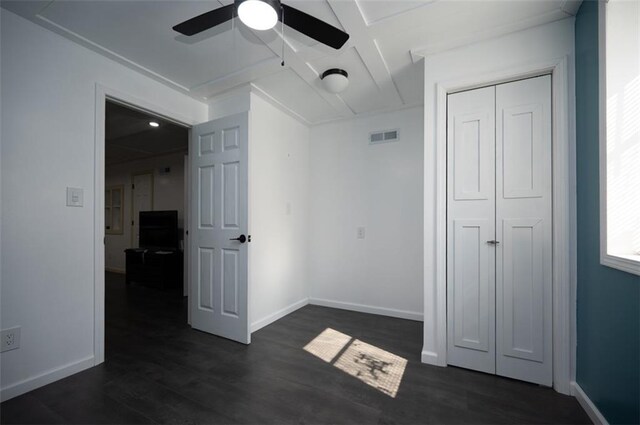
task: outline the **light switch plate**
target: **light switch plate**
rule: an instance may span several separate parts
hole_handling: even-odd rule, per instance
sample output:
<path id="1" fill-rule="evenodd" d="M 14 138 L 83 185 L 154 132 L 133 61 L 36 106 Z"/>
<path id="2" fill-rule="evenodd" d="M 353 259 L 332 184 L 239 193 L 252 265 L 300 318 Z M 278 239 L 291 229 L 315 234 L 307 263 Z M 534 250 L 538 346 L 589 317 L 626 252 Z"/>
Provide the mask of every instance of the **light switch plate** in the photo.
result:
<path id="1" fill-rule="evenodd" d="M 83 207 L 83 189 L 79 188 L 75 188 L 67 187 L 67 201 L 66 205 L 74 207 Z"/>
<path id="2" fill-rule="evenodd" d="M 365 227 L 358 227 L 357 230 L 357 239 L 365 239 Z"/>

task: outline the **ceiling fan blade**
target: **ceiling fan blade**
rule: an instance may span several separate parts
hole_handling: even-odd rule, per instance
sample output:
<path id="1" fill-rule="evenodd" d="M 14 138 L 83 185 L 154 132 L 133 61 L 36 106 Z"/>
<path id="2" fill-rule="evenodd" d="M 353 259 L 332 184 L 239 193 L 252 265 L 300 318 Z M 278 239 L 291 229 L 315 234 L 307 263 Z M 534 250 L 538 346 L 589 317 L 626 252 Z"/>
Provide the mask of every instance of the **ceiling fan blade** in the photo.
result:
<path id="1" fill-rule="evenodd" d="M 187 36 L 191 36 L 230 20 L 234 18 L 234 10 L 235 6 L 232 2 L 232 4 L 218 8 L 195 17 L 181 23 L 173 27 L 174 30 Z"/>
<path id="2" fill-rule="evenodd" d="M 283 12 L 279 18 L 284 20 L 284 24 L 318 41 L 335 49 L 340 49 L 346 42 L 350 38 L 348 34 L 329 24 L 303 12 L 290 6 L 282 4 Z"/>

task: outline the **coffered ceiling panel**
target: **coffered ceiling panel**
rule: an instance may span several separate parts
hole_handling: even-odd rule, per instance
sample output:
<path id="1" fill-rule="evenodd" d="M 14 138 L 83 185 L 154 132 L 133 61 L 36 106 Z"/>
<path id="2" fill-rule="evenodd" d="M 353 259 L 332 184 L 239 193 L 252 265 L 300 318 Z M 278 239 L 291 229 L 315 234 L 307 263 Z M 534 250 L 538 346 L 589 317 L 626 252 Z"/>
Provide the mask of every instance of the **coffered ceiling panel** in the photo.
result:
<path id="1" fill-rule="evenodd" d="M 171 29 L 173 25 L 219 6 L 218 2 L 148 1 L 56 1 L 39 14 L 46 19 L 82 37 L 93 41 L 112 52 L 128 58 L 135 58 L 135 62 L 187 88 L 200 85 L 210 80 L 212 76 L 227 75 L 252 66 L 274 56 L 255 35 L 244 26 L 234 22 L 227 22 L 194 39 L 181 36 Z"/>
<path id="2" fill-rule="evenodd" d="M 575 15 L 582 0 L 283 0 L 289 5 L 325 21 L 349 33 L 350 38 L 340 50 L 334 50 L 285 26 L 283 41 L 281 26 L 265 31 L 252 31 L 236 19 L 192 37 L 184 37 L 173 31 L 171 27 L 185 20 L 223 5 L 231 4 L 233 0 L 93 1 L 0 1 L 1 6 L 89 48 L 200 100 L 212 97 L 249 82 L 302 120 L 311 124 L 370 112 L 422 104 L 423 98 L 422 65 L 413 61 L 410 52 L 414 50 L 435 53 L 466 44 L 510 33 Z M 344 68 L 349 74 L 350 84 L 346 91 L 338 95 L 327 92 L 320 81 L 320 73 L 334 67 Z M 285 66 L 279 66 L 284 48 Z"/>
<path id="3" fill-rule="evenodd" d="M 391 18 L 400 14 L 427 5 L 435 0 L 411 0 L 389 1 L 378 1 L 356 0 L 357 3 L 367 24 L 370 25 L 376 22 Z"/>
<path id="4" fill-rule="evenodd" d="M 510 26 L 506 33 L 538 25 L 532 22 L 544 23 L 571 16 L 560 7 L 565 2 L 555 1 L 518 1 L 484 0 L 482 1 L 442 1 L 430 2 L 424 6 L 396 16 L 392 19 L 377 22 L 370 26 L 369 35 L 376 39 L 396 39 L 396 45 L 401 46 L 412 45 L 416 48 L 449 40 L 469 39 L 477 36 L 481 33 L 502 34 L 505 26 Z M 475 37 L 474 41 L 482 40 Z"/>
<path id="5" fill-rule="evenodd" d="M 290 111 L 307 122 L 312 123 L 326 121 L 341 117 L 308 83 L 303 80 L 292 70 L 284 70 L 282 72 L 268 76 L 258 80 L 254 83 L 259 89 L 266 93 Z"/>
<path id="6" fill-rule="evenodd" d="M 346 49 L 340 56 L 326 56 L 310 61 L 309 64 L 320 76 L 325 70 L 333 68 L 340 68 L 346 70 L 349 74 L 349 85 L 347 89 L 339 95 L 356 114 L 388 108 L 390 99 L 381 91 L 372 78 L 361 58 L 355 48 Z"/>

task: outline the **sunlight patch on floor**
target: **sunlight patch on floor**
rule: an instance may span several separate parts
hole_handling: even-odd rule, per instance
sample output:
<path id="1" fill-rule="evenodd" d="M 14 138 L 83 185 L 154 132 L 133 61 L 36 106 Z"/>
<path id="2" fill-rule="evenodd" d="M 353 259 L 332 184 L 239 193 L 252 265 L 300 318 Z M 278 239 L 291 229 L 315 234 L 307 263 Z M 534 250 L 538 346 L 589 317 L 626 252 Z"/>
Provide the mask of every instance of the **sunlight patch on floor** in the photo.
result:
<path id="1" fill-rule="evenodd" d="M 313 340 L 304 347 L 304 350 L 327 362 L 332 362 L 336 357 L 352 339 L 351 337 L 338 331 L 328 328 L 327 328 Z"/>
<path id="2" fill-rule="evenodd" d="M 330 328 L 327 328 L 303 348 L 308 352 L 372 387 L 392 397 L 396 397 L 408 360 L 394 354 Z"/>

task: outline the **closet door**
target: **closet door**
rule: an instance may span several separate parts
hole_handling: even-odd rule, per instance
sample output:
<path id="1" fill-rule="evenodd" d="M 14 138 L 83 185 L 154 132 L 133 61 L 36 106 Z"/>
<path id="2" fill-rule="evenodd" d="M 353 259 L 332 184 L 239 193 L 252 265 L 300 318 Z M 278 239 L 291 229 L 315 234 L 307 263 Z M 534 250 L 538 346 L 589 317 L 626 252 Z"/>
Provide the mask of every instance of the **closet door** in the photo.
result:
<path id="1" fill-rule="evenodd" d="M 490 242 L 495 236 L 495 86 L 448 95 L 447 171 L 447 345 L 447 358 L 449 364 L 495 374 L 495 246 Z"/>
<path id="2" fill-rule="evenodd" d="M 497 246 L 496 301 L 496 371 L 499 375 L 550 386 L 552 382 L 552 233 L 551 76 L 545 76 L 496 86 L 496 160 L 497 164 L 496 183 L 496 239 L 501 243 Z"/>

